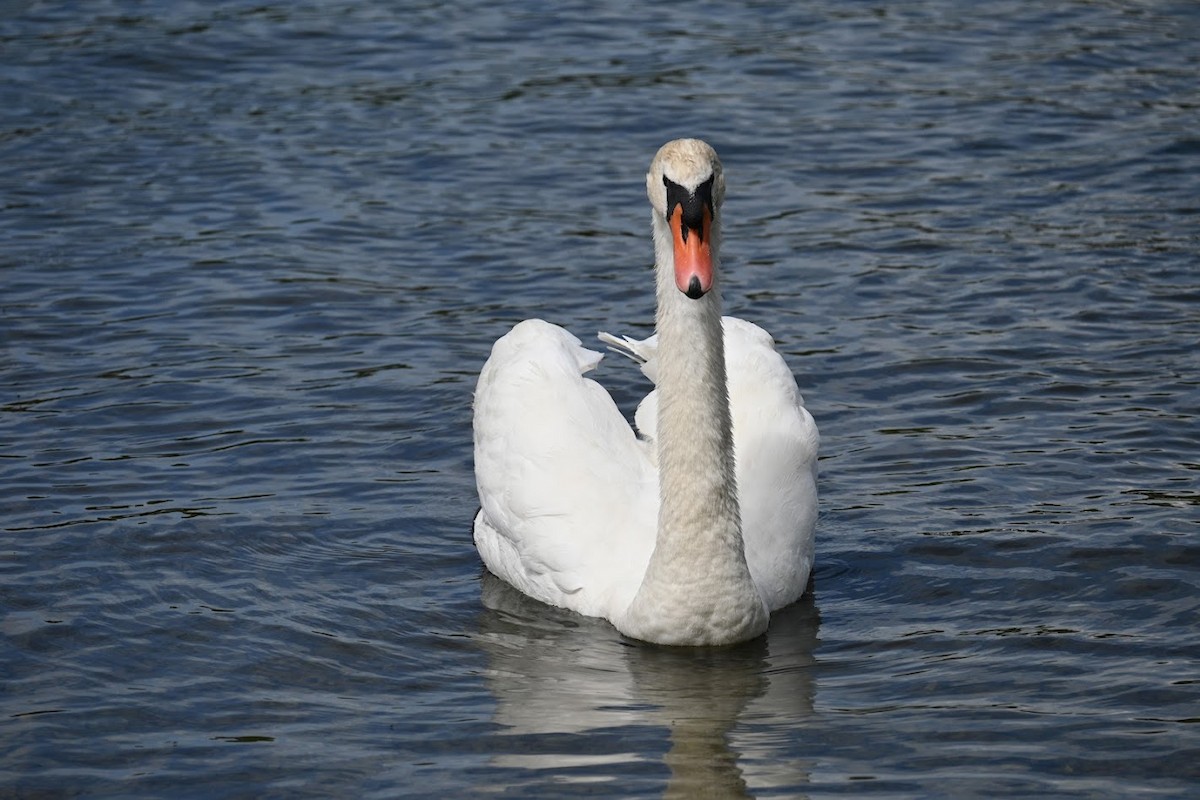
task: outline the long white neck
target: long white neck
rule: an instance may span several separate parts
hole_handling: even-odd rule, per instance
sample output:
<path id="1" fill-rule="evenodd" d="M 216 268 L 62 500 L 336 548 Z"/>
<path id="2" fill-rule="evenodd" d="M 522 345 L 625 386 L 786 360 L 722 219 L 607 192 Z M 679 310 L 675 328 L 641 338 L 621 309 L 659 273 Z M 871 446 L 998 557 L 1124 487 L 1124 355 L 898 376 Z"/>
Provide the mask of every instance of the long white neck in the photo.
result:
<path id="1" fill-rule="evenodd" d="M 736 482 L 722 330 L 719 278 L 704 296 L 692 300 L 676 288 L 670 230 L 660 214 L 655 213 L 658 361 L 658 414 L 657 437 L 660 490 L 660 505 L 656 545 L 642 583 L 621 628 L 631 636 L 666 644 L 721 644 L 751 638 L 766 629 L 768 612 L 750 577 L 744 553 Z M 719 277 L 718 259 L 719 231 L 714 223 L 711 242 L 714 271 Z"/>

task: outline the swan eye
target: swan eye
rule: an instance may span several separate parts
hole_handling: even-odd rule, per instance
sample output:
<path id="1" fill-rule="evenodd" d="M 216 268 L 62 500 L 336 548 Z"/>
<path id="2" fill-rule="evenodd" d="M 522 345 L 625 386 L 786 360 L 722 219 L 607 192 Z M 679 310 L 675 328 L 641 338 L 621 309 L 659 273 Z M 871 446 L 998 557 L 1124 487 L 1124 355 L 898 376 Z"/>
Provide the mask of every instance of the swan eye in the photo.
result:
<path id="1" fill-rule="evenodd" d="M 663 175 L 663 181 L 666 192 L 666 218 L 670 220 L 676 205 L 682 206 L 682 220 L 681 233 L 685 242 L 690 232 L 694 230 L 703 240 L 704 232 L 704 212 L 706 208 L 711 218 L 715 216 L 712 198 L 712 192 L 715 176 L 711 176 L 697 187 L 693 193 Z"/>

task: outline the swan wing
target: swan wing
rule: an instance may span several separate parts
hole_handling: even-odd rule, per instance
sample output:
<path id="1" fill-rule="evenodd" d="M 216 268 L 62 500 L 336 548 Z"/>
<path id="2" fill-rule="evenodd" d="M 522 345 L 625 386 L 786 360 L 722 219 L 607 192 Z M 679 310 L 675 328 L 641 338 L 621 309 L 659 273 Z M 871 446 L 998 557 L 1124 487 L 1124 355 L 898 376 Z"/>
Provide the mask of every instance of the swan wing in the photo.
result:
<path id="1" fill-rule="evenodd" d="M 728 386 L 732 419 L 738 492 L 746 554 L 752 577 L 771 611 L 783 607 L 797 600 L 805 589 L 813 562 L 813 538 L 817 512 L 817 457 L 820 436 L 792 374 L 767 331 L 745 319 L 722 317 Z M 657 335 L 641 341 L 603 333 L 599 336 L 611 350 L 634 359 L 653 382 L 657 375 Z M 651 391 L 638 407 L 634 421 L 645 439 L 654 440 L 657 417 L 657 391 Z"/>
<path id="2" fill-rule="evenodd" d="M 747 561 L 756 584 L 772 612 L 797 600 L 806 588 L 813 561 L 813 541 L 817 512 L 817 459 L 820 435 L 788 366 L 776 349 L 771 335 L 757 325 L 734 317 L 724 317 L 723 323 L 738 486 Z"/>
<path id="3" fill-rule="evenodd" d="M 583 348 L 579 340 L 562 328 L 540 320 L 526 320 L 497 341 L 481 373 L 474 398 L 475 468 L 481 508 L 474 525 L 474 538 L 483 561 L 494 574 L 533 598 L 588 615 L 608 617 L 627 606 L 640 584 L 654 544 L 657 509 L 657 473 L 647 455 L 647 444 L 639 441 L 606 390 L 583 375 L 601 360 L 603 354 Z"/>

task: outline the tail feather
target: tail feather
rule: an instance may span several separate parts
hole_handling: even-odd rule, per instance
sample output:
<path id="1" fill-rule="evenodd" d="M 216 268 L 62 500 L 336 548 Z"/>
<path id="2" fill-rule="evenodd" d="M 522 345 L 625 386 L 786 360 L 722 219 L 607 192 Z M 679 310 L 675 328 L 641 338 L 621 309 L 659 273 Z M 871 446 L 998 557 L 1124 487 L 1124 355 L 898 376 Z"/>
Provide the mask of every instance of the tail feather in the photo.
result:
<path id="1" fill-rule="evenodd" d="M 643 343 L 626 336 L 618 336 L 605 332 L 599 332 L 597 338 L 608 345 L 608 350 L 632 359 L 640 365 L 650 359 L 641 346 Z"/>
<path id="2" fill-rule="evenodd" d="M 607 345 L 609 351 L 628 357 L 634 361 L 640 366 L 642 371 L 652 382 L 656 382 L 657 371 L 655 362 L 657 354 L 657 334 L 643 340 L 637 340 L 627 336 L 617 336 L 604 332 L 600 332 L 597 337 Z"/>

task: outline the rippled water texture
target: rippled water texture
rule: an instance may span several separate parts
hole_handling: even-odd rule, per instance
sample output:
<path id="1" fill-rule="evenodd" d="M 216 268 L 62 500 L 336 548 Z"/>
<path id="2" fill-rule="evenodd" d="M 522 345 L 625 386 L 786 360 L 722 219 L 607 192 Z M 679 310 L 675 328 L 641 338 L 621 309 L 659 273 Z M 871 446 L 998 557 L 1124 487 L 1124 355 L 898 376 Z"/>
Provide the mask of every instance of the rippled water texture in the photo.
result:
<path id="1" fill-rule="evenodd" d="M 3 2 L 0 25 L 0 796 L 233 797 L 590 796 L 1184 797 L 1200 788 L 1200 490 L 1200 8 L 1189 2 L 665 4 L 576 3 L 294 4 L 111 1 L 73 5 Z M 775 619 L 765 640 L 719 652 L 669 652 L 622 640 L 608 625 L 530 603 L 483 575 L 472 546 L 471 390 L 492 342 L 518 319 L 542 315 L 588 338 L 599 329 L 646 335 L 653 315 L 644 170 L 659 144 L 680 134 L 709 138 L 726 162 L 726 305 L 775 334 L 823 431 L 821 513 L 813 594 Z M 647 388 L 637 370 L 610 360 L 598 372 L 627 410 Z"/>

